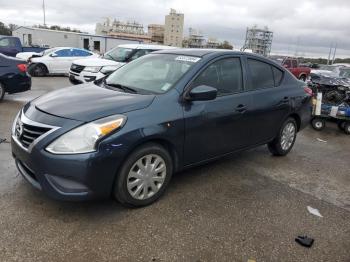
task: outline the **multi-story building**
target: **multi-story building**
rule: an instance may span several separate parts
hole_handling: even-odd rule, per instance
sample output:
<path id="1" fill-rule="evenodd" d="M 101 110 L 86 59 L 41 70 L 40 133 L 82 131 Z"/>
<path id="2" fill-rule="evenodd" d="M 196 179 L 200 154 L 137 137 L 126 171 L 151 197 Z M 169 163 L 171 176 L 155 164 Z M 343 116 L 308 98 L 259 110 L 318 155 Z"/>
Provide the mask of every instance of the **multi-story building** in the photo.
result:
<path id="1" fill-rule="evenodd" d="M 164 29 L 165 31 L 164 25 L 156 24 L 149 24 L 148 27 L 148 35 L 150 38 L 151 42 L 156 43 L 163 44 L 164 42 Z"/>
<path id="2" fill-rule="evenodd" d="M 178 13 L 173 9 L 171 9 L 169 15 L 165 15 L 165 21 L 164 40 L 164 44 L 167 45 L 180 47 L 182 46 L 183 36 L 184 18 L 184 14 Z"/>

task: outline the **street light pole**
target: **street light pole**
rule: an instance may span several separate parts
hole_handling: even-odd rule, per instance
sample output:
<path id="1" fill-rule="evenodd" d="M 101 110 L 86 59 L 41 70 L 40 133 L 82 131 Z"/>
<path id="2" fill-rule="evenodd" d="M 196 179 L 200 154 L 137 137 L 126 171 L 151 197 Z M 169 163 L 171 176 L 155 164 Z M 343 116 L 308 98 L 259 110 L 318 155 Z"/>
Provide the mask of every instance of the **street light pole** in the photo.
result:
<path id="1" fill-rule="evenodd" d="M 44 26 L 46 26 L 46 20 L 45 5 L 45 0 L 43 0 L 42 6 L 43 8 L 43 14 L 44 22 Z"/>

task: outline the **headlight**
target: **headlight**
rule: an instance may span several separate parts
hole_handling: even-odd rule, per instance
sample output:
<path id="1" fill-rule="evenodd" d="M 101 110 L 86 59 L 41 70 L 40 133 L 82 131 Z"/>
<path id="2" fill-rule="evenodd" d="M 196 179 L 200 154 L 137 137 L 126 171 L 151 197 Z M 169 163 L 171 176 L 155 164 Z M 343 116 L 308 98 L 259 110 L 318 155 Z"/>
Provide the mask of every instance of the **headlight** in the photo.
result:
<path id="1" fill-rule="evenodd" d="M 84 71 L 88 72 L 97 73 L 100 71 L 101 67 L 97 66 L 88 66 L 84 68 Z"/>
<path id="2" fill-rule="evenodd" d="M 102 67 L 102 69 L 100 71 L 101 73 L 106 74 L 112 72 L 116 70 L 121 66 L 119 65 L 115 66 L 106 66 Z"/>
<path id="3" fill-rule="evenodd" d="M 18 119 L 20 115 L 21 111 L 21 109 L 17 114 L 13 122 L 11 130 L 12 135 L 15 135 L 15 131 Z"/>
<path id="4" fill-rule="evenodd" d="M 122 115 L 114 115 L 85 124 L 70 131 L 64 134 L 58 138 L 47 147 L 46 150 L 54 154 L 72 154 L 87 153 L 91 152 L 96 151 L 96 142 L 102 138 L 110 133 L 119 129 L 124 125 L 126 121 L 126 117 Z"/>

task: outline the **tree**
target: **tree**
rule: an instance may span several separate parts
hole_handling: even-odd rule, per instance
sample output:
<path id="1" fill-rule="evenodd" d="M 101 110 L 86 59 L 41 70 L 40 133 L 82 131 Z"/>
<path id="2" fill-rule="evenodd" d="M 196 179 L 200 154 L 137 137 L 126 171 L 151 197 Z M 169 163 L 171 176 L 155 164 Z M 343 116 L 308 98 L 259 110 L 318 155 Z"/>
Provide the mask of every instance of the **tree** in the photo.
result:
<path id="1" fill-rule="evenodd" d="M 220 49 L 228 49 L 232 50 L 233 48 L 233 47 L 229 42 L 225 40 L 226 41 L 224 41 L 217 47 Z"/>
<path id="2" fill-rule="evenodd" d="M 10 28 L 4 24 L 5 23 L 0 22 L 0 35 L 12 35 L 12 32 Z"/>

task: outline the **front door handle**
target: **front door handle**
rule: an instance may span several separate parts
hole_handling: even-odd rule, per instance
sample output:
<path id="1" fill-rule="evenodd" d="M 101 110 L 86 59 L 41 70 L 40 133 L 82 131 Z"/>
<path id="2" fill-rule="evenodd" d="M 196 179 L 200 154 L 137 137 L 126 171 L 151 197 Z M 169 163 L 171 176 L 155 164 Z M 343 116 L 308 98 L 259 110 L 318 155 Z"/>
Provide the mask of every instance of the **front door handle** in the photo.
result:
<path id="1" fill-rule="evenodd" d="M 245 105 L 241 104 L 240 104 L 236 107 L 236 111 L 240 113 L 243 113 L 247 111 L 247 109 Z"/>

